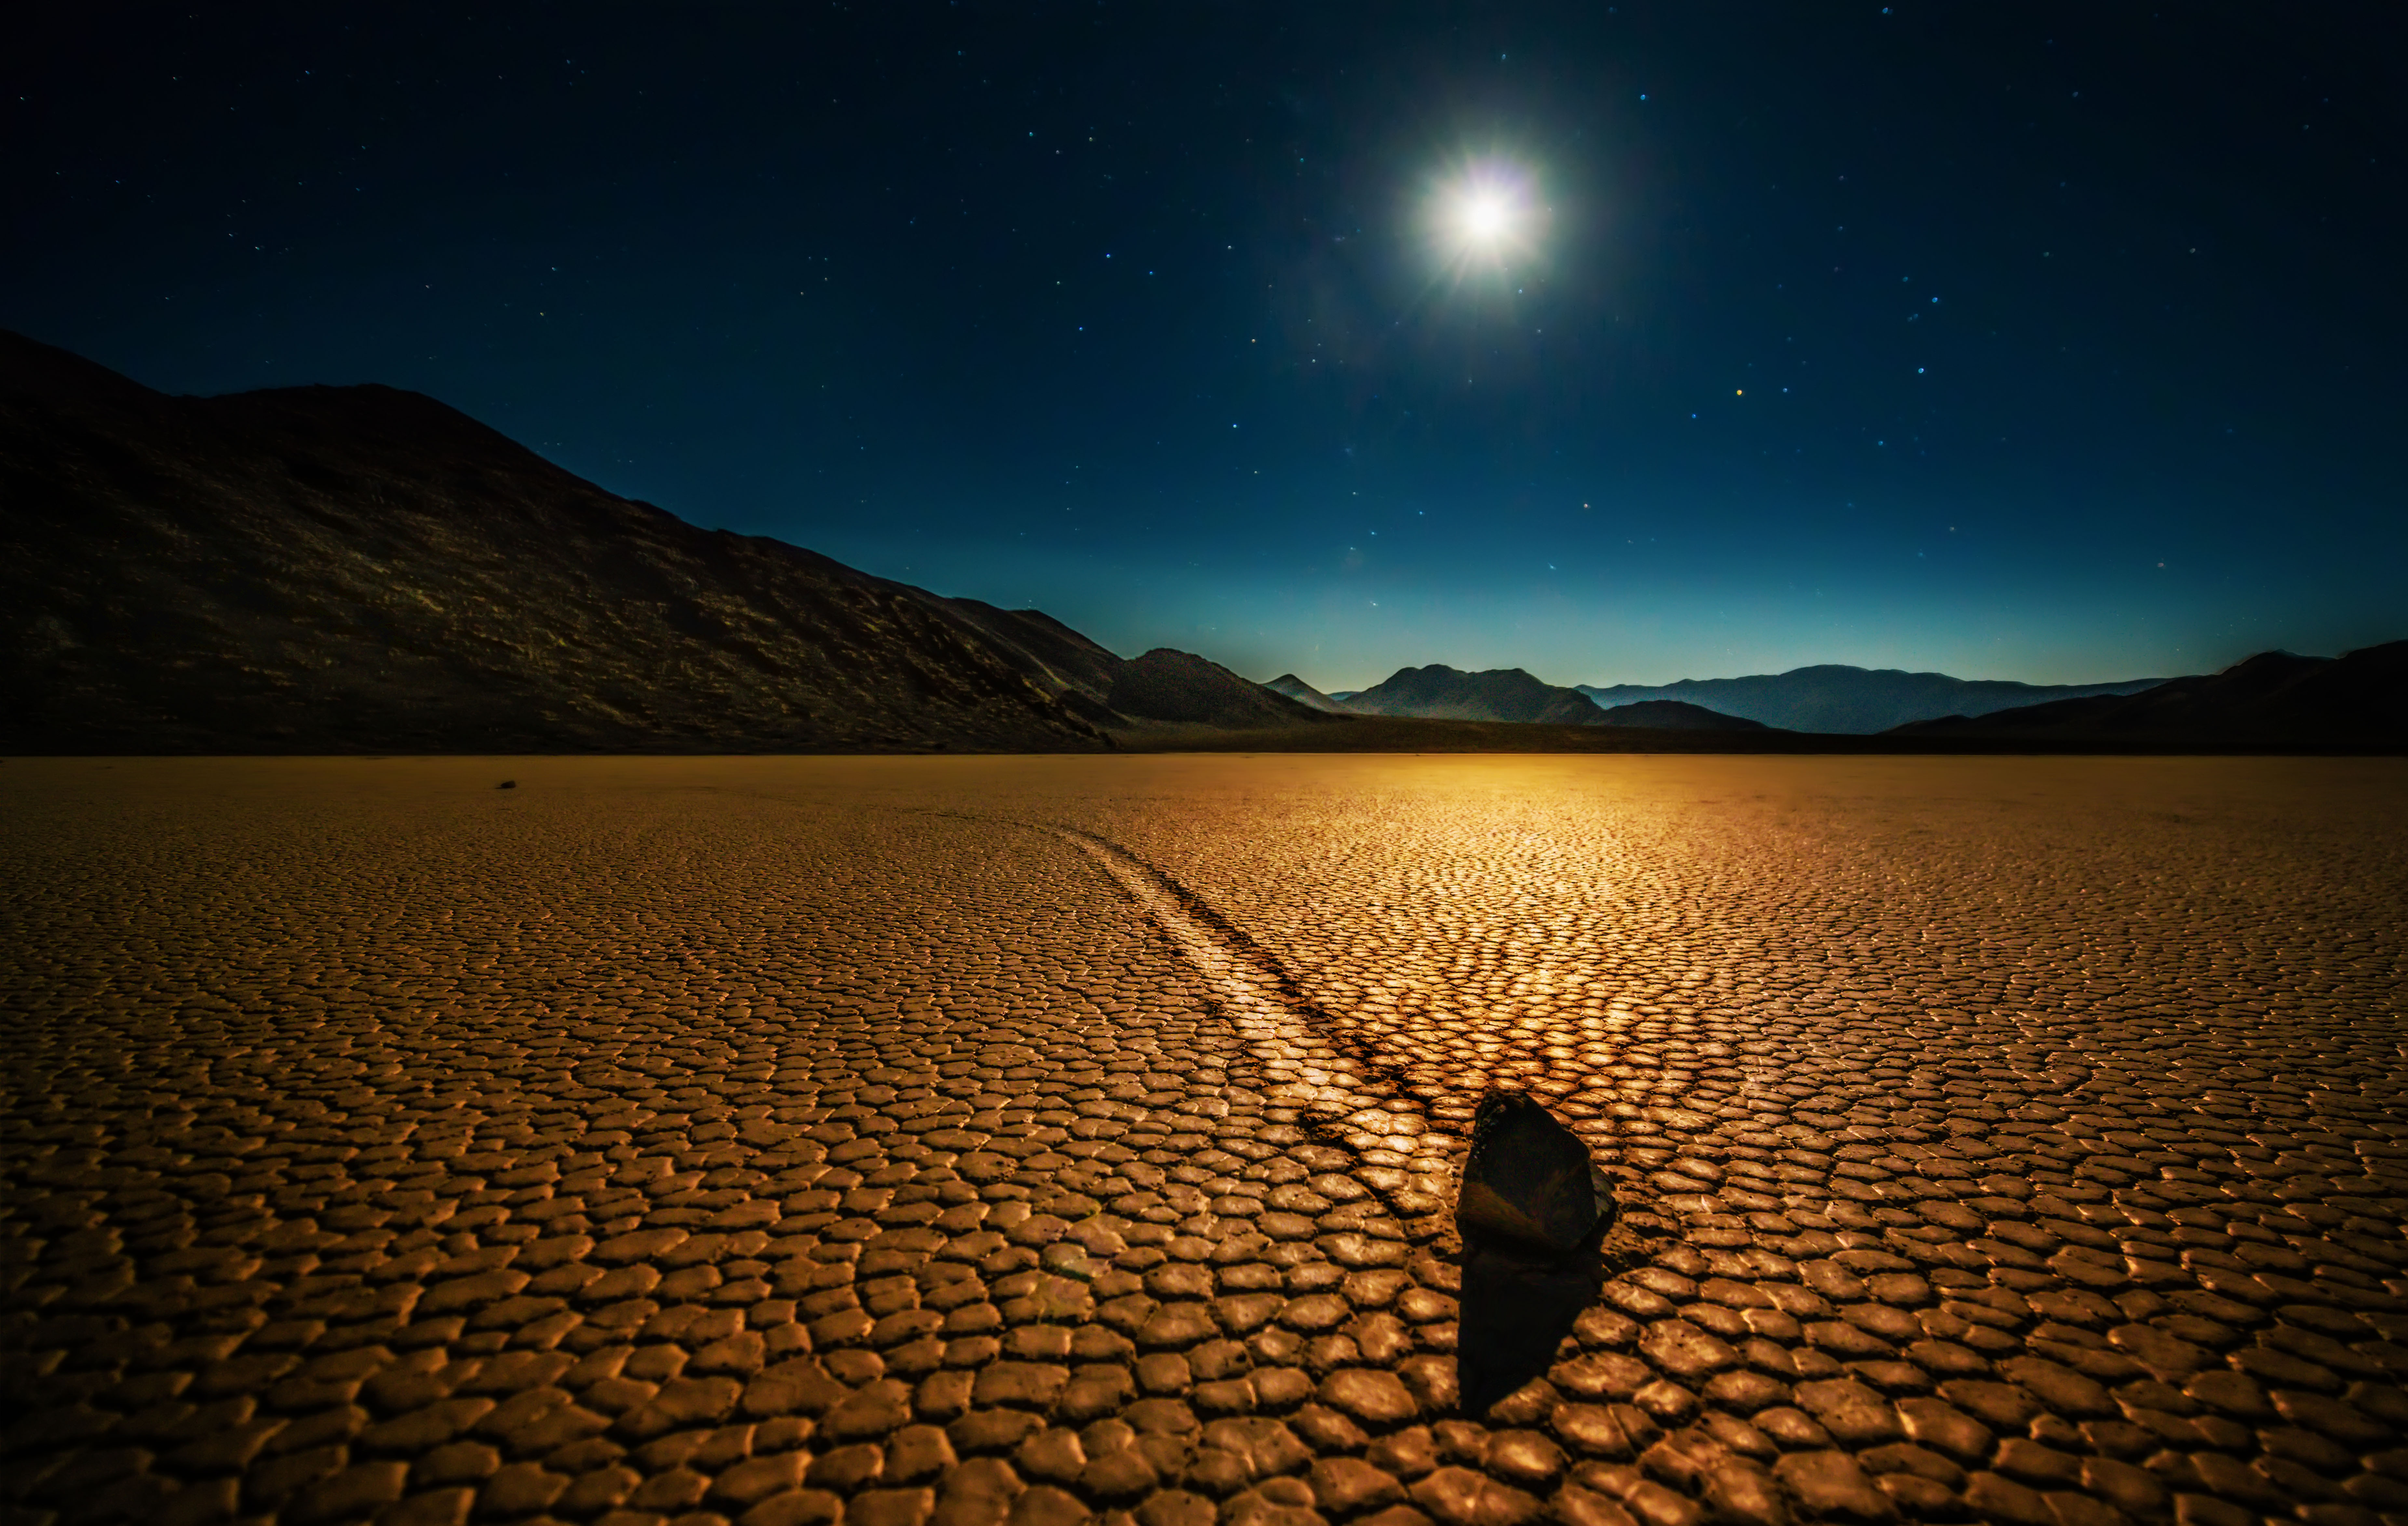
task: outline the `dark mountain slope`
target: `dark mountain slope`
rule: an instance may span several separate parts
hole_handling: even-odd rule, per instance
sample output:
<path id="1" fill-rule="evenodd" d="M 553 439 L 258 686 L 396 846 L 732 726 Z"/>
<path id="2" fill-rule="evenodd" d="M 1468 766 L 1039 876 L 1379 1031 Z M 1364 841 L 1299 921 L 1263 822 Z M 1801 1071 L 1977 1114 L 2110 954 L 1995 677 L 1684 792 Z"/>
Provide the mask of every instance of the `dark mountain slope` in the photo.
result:
<path id="1" fill-rule="evenodd" d="M 2408 742 L 2408 640 L 2356 650 L 2339 658 L 2305 657 L 2277 651 L 2258 655 L 2215 674 L 2172 679 L 2134 695 L 2072 698 L 2000 712 L 1976 718 L 1951 717 L 1899 727 L 1899 736 L 1978 739 L 2097 738 L 2303 746 L 2323 743 L 2359 745 Z"/>
<path id="2" fill-rule="evenodd" d="M 941 598 L 776 540 L 700 529 L 652 506 L 616 497 L 431 398 L 379 386 L 289 389 L 210 398 L 167 397 L 49 346 L 0 337 L 0 746 L 13 751 L 620 750 L 839 750 L 939 745 L 1049 750 L 1109 747 L 1101 703 L 1120 659 L 1041 615 Z"/>
<path id="3" fill-rule="evenodd" d="M 1159 647 L 1124 664 L 1107 695 L 1111 710 L 1124 715 L 1160 722 L 1235 727 L 1260 727 L 1317 725 L 1337 719 L 1192 654 Z"/>
<path id="4" fill-rule="evenodd" d="M 1770 729 L 1759 722 L 1722 713 L 1693 704 L 1673 700 L 1645 700 L 1606 708 L 1596 725 L 1694 730 L 1750 731 L 1760 732 Z"/>
<path id="5" fill-rule="evenodd" d="M 1400 669 L 1384 682 L 1344 701 L 1346 708 L 1355 713 L 1458 720 L 1579 725 L 1598 724 L 1602 718 L 1600 708 L 1575 690 L 1547 684 L 1520 669 L 1469 673 L 1442 665 Z"/>
<path id="6" fill-rule="evenodd" d="M 1008 662 L 1040 684 L 1075 713 L 1104 726 L 1118 725 L 1121 719 L 1108 707 L 1107 698 L 1126 660 L 1054 618 L 1036 610 L 1008 611 L 970 598 L 937 598 L 938 603 L 982 630 Z"/>
<path id="7" fill-rule="evenodd" d="M 1602 707 L 1655 700 L 1682 701 L 1786 729 L 1844 734 L 1874 734 L 1909 722 L 1953 714 L 1977 715 L 2010 707 L 2099 694 L 2128 694 L 2161 681 L 2150 678 L 2088 685 L 2036 685 L 2009 681 L 1965 680 L 1940 673 L 1863 669 L 1845 665 L 1816 665 L 1781 673 L 1711 680 L 1683 680 L 1668 685 L 1579 685 L 1579 690 Z"/>

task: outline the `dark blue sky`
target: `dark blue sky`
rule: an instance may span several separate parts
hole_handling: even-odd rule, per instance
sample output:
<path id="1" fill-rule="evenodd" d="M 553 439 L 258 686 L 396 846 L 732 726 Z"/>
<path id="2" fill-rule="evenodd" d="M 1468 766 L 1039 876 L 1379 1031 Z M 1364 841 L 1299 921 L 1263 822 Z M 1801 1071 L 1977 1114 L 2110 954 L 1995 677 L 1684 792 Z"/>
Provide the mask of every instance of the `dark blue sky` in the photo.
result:
<path id="1" fill-rule="evenodd" d="M 1034 5 L 54 7 L 0 45 L 0 323 L 176 392 L 377 380 L 438 396 L 603 484 L 706 525 L 775 535 L 938 591 L 1042 608 L 1125 653 L 1174 644 L 1264 678 L 1290 668 L 1327 688 L 1367 685 L 1401 664 L 1522 665 L 1554 682 L 1659 682 L 1842 661 L 2055 682 L 2204 670 L 2269 646 L 2326 653 L 2408 634 L 2407 86 L 2380 7 L 1710 6 Z M 1521 246 L 1464 264 L 1431 238 L 1432 210 L 1472 165 L 1526 178 Z"/>

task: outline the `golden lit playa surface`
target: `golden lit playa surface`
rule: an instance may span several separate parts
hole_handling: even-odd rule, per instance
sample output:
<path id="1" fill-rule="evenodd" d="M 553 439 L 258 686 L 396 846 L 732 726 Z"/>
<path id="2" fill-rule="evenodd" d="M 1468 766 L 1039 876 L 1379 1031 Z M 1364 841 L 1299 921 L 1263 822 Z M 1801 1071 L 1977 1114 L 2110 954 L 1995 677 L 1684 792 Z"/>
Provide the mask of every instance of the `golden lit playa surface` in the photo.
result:
<path id="1" fill-rule="evenodd" d="M 0 1521 L 589 1522 L 1268 1526 L 1948 1519 L 2047 1523 L 2408 1520 L 2407 765 L 2393 759 L 1280 756 L 1004 758 L 22 759 L 0 764 Z M 1493 1406 L 1463 1414 L 1455 1356 L 1485 1318 L 1451 1218 L 1470 1109 L 1490 1085 L 1528 1090 L 1583 1135 L 1614 1180 L 1624 1213 L 1558 1342 Z"/>

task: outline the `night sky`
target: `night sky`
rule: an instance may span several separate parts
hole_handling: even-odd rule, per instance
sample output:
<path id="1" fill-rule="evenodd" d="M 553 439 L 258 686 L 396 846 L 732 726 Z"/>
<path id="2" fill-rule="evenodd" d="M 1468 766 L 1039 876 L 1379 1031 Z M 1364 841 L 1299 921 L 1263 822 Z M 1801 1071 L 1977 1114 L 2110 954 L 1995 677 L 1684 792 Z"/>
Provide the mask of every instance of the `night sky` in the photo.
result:
<path id="1" fill-rule="evenodd" d="M 2268 647 L 2324 654 L 2408 635 L 2408 92 L 2388 6 L 2118 7 L 2068 6 L 756 5 L 26 7 L 0 37 L 0 323 L 178 393 L 371 380 L 431 393 L 603 484 L 704 525 L 778 536 L 935 591 L 1043 609 L 1125 654 L 1172 644 L 1264 679 L 1291 669 L 1327 689 L 1367 686 L 1400 665 L 1522 666 L 1555 683 L 1670 682 L 1841 661 L 2057 683 L 2203 671 Z M 1466 195 L 1499 221 L 1472 237 Z"/>

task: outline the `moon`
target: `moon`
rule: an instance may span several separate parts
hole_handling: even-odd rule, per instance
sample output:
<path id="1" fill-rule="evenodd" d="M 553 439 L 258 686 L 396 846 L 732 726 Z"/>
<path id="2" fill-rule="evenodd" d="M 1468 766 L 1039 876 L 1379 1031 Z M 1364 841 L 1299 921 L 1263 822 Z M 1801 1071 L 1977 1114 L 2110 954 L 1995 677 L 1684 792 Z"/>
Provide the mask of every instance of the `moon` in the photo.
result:
<path id="1" fill-rule="evenodd" d="M 1511 211 L 1502 195 L 1487 191 L 1475 191 L 1465 197 L 1458 213 L 1465 237 L 1475 244 L 1493 244 L 1509 231 L 1512 222 Z"/>
<path id="2" fill-rule="evenodd" d="M 1481 266 L 1495 269 L 1519 265 L 1536 253 L 1546 214 L 1539 200 L 1530 168 L 1500 158 L 1467 163 L 1431 186 L 1426 223 L 1441 266 L 1452 268 L 1458 281 Z"/>

